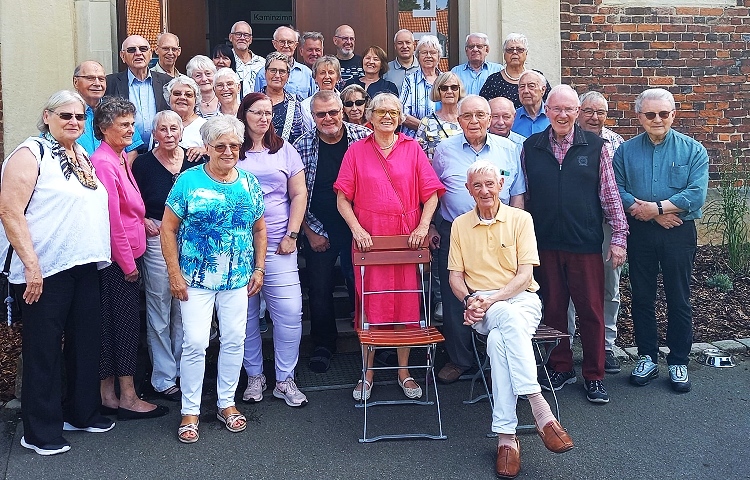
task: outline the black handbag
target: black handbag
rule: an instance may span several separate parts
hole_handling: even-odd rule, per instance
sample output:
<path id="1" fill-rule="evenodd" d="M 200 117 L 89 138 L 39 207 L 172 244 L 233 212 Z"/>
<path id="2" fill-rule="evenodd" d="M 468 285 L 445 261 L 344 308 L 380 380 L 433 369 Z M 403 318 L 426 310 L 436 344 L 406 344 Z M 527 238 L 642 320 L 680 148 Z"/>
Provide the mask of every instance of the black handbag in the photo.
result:
<path id="1" fill-rule="evenodd" d="M 10 244 L 2 272 L 0 272 L 0 295 L 5 295 L 4 302 L 6 308 L 0 308 L 3 311 L 1 316 L 6 321 L 8 326 L 21 320 L 20 307 L 16 298 L 14 290 L 8 279 L 12 254 L 13 252 L 13 248 Z"/>

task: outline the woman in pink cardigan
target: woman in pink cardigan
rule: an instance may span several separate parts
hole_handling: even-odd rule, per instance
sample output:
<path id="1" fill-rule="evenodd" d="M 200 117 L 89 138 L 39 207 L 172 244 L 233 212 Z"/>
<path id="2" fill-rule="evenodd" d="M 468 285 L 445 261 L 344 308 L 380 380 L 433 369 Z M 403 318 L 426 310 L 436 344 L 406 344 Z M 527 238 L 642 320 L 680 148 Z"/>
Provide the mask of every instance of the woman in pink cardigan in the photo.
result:
<path id="1" fill-rule="evenodd" d="M 97 176 L 108 192 L 112 264 L 99 271 L 100 277 L 102 321 L 102 338 L 100 368 L 102 407 L 102 414 L 117 414 L 119 420 L 127 420 L 159 417 L 168 413 L 168 408 L 142 401 L 136 393 L 133 380 L 136 368 L 140 326 L 139 301 L 140 271 L 142 267 L 141 257 L 146 249 L 145 222 L 145 207 L 123 150 L 133 141 L 135 108 L 129 101 L 119 98 L 110 98 L 102 102 L 96 110 L 94 117 L 94 135 L 103 142 L 91 157 Z M 115 392 L 115 377 L 118 378 L 120 393 L 119 399 Z"/>

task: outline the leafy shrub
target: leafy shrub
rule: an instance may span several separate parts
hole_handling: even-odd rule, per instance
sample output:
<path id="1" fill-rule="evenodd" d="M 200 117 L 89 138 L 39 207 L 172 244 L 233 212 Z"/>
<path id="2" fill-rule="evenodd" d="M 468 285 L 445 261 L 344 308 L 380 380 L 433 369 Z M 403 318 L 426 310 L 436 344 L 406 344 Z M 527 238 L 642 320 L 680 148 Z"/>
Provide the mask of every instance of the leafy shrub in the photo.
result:
<path id="1" fill-rule="evenodd" d="M 706 284 L 710 287 L 718 290 L 721 292 L 726 293 L 733 290 L 733 283 L 730 277 L 726 274 L 720 273 L 721 274 L 716 274 L 706 280 Z"/>

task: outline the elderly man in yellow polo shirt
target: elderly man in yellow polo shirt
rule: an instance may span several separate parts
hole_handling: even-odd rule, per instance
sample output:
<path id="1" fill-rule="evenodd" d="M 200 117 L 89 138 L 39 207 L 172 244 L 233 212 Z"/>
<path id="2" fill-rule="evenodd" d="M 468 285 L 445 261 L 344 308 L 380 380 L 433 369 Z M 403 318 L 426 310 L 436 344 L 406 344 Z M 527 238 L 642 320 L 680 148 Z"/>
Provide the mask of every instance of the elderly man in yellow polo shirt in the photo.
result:
<path id="1" fill-rule="evenodd" d="M 528 212 L 500 203 L 499 196 L 504 180 L 495 164 L 480 159 L 468 168 L 466 186 L 476 203 L 474 209 L 456 218 L 452 226 L 448 266 L 450 285 L 454 294 L 465 303 L 464 324 L 487 336 L 487 350 L 491 364 L 493 396 L 494 400 L 492 430 L 498 434 L 496 473 L 501 478 L 514 478 L 520 472 L 520 446 L 515 434 L 517 425 L 516 404 L 518 395 L 526 395 L 530 403 L 538 433 L 549 450 L 560 454 L 574 447 L 571 438 L 553 415 L 537 381 L 536 365 L 531 340 L 541 319 L 541 302 L 536 292 L 539 287 L 533 277 L 533 268 L 540 264 L 532 218 Z"/>

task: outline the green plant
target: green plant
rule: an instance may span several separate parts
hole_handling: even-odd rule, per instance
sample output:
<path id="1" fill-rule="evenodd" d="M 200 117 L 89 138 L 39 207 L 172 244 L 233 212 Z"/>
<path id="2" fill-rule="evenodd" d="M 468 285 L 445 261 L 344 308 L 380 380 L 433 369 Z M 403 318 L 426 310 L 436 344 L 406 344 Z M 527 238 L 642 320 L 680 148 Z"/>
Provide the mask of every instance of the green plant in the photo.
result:
<path id="1" fill-rule="evenodd" d="M 726 274 L 720 273 L 721 274 L 716 274 L 706 280 L 706 284 L 710 287 L 718 290 L 721 292 L 726 293 L 733 290 L 733 283 L 730 277 Z"/>
<path id="2" fill-rule="evenodd" d="M 721 235 L 723 245 L 727 248 L 729 267 L 734 273 L 746 273 L 750 271 L 750 243 L 748 243 L 748 234 L 750 230 L 747 221 L 750 211 L 748 203 L 748 196 L 750 189 L 747 182 L 750 176 L 746 168 L 741 167 L 739 161 L 733 161 L 724 164 L 724 168 L 720 173 L 720 184 L 717 191 L 721 197 L 706 204 L 704 223 L 711 232 Z"/>

